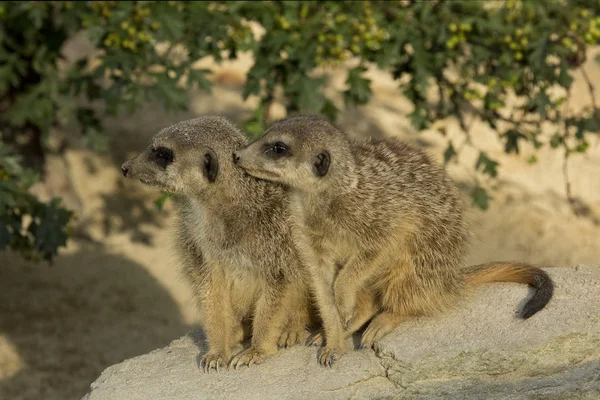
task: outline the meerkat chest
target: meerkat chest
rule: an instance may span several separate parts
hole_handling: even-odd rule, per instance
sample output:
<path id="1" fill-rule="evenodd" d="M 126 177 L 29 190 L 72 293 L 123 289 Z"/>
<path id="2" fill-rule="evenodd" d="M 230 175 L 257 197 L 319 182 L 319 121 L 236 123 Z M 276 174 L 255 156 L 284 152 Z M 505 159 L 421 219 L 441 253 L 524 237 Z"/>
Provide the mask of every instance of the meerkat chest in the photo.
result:
<path id="1" fill-rule="evenodd" d="M 251 270 L 253 265 L 253 257 L 249 252 L 250 248 L 237 239 L 237 235 L 235 230 L 228 227 L 226 223 L 215 216 L 209 215 L 200 207 L 194 207 L 185 217 L 185 221 L 181 221 L 186 224 L 188 233 L 196 244 L 201 250 L 206 261 L 210 263 L 226 266 L 231 269 L 239 269 L 245 271 Z"/>
<path id="2" fill-rule="evenodd" d="M 302 196 L 292 196 L 291 203 L 291 215 L 295 232 L 296 241 L 300 243 L 301 247 L 305 247 L 309 246 L 314 255 L 323 259 L 330 259 L 336 262 L 340 262 L 349 258 L 356 252 L 358 244 L 343 228 L 338 225 L 327 209 L 317 204 L 311 203 L 310 199 Z"/>

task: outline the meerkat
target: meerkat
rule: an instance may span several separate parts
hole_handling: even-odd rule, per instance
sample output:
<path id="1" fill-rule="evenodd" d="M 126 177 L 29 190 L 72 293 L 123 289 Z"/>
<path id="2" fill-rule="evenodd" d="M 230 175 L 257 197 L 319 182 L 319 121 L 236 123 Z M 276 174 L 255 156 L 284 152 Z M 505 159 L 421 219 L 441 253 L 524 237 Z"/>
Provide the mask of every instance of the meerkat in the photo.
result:
<path id="1" fill-rule="evenodd" d="M 463 268 L 469 236 L 458 191 L 441 165 L 436 164 L 423 151 L 404 142 L 392 138 L 359 142 L 350 141 L 347 135 L 322 117 L 301 115 L 286 118 L 272 124 L 259 139 L 234 153 L 235 163 L 251 175 L 283 186 L 289 189 L 294 239 L 311 276 L 311 285 L 324 327 L 325 345 L 320 351 L 319 362 L 323 365 L 330 365 L 347 351 L 344 338 L 369 322 L 361 337 L 361 347 L 369 347 L 393 330 L 400 322 L 417 315 L 434 315 L 457 305 L 476 285 L 493 281 L 525 283 L 537 290 L 521 311 L 521 318 L 528 318 L 544 307 L 552 297 L 554 283 L 544 271 L 532 265 L 521 263 L 499 262 Z"/>
<path id="2" fill-rule="evenodd" d="M 173 124 L 163 129 L 154 136 L 145 150 L 122 165 L 123 175 L 172 194 L 178 210 L 176 249 L 199 306 L 201 320 L 208 347 L 200 362 L 206 372 L 224 366 L 235 367 L 260 363 L 276 352 L 278 345 L 285 347 L 300 343 L 308 337 L 307 329 L 310 324 L 310 302 L 307 284 L 291 235 L 286 194 L 283 189 L 250 176 L 232 164 L 232 154 L 235 149 L 247 143 L 247 138 L 236 126 L 224 118 L 216 116 L 205 116 Z M 244 338 L 244 323 L 251 320 L 251 347 L 232 357 L 232 352 Z"/>

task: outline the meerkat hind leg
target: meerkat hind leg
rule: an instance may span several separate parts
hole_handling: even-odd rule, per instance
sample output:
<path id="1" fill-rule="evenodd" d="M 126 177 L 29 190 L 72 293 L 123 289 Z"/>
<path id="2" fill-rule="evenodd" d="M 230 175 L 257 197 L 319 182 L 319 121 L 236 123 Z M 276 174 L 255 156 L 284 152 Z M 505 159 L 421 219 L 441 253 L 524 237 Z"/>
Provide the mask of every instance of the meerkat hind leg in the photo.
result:
<path id="1" fill-rule="evenodd" d="M 361 348 L 372 348 L 374 344 L 385 336 L 398 326 L 402 322 L 409 319 L 411 317 L 395 314 L 388 311 L 383 311 L 372 320 L 363 333 L 361 339 Z"/>
<path id="2" fill-rule="evenodd" d="M 300 286 L 292 286 L 289 293 L 285 298 L 285 303 L 284 307 L 288 316 L 288 321 L 279 338 L 278 343 L 278 347 L 285 348 L 304 343 L 311 334 L 307 329 L 310 324 L 310 306 L 307 288 Z"/>
<path id="3" fill-rule="evenodd" d="M 232 336 L 231 337 L 231 341 L 230 346 L 232 350 L 232 354 L 243 349 L 243 344 L 251 338 L 251 320 L 242 320 L 239 324 L 234 327 Z"/>
<path id="4" fill-rule="evenodd" d="M 286 348 L 294 346 L 306 342 L 307 338 L 310 336 L 310 332 L 307 330 L 299 326 L 295 328 L 291 327 L 283 331 L 278 341 L 278 346 L 282 348 Z"/>
<path id="5" fill-rule="evenodd" d="M 204 316 L 203 327 L 206 337 L 208 348 L 207 353 L 201 358 L 200 363 L 206 373 L 212 369 L 218 371 L 221 366 L 226 366 L 231 357 L 231 346 L 236 324 L 238 324 L 231 305 L 229 294 L 226 289 L 227 286 L 224 277 L 218 270 L 214 270 L 209 279 L 207 285 L 207 289 L 200 301 Z"/>
<path id="6" fill-rule="evenodd" d="M 310 333 L 307 329 L 309 319 L 308 315 L 303 315 L 309 313 L 308 309 L 304 307 L 292 313 L 290 320 L 279 337 L 278 344 L 279 347 L 284 348 L 291 347 L 305 342 L 310 335 Z"/>
<path id="7" fill-rule="evenodd" d="M 283 328 L 286 316 L 285 301 L 285 296 L 287 291 L 281 292 L 281 290 L 267 287 L 262 295 L 257 302 L 255 314 L 253 321 L 251 347 L 238 354 L 231 359 L 229 366 L 235 369 L 244 365 L 250 366 L 254 364 L 260 364 L 270 356 L 277 352 L 277 346 L 278 338 Z"/>
<path id="8" fill-rule="evenodd" d="M 368 288 L 362 288 L 357 295 L 355 314 L 345 332 L 346 337 L 350 337 L 364 326 L 379 310 L 376 297 Z M 310 338 L 308 344 L 312 346 L 323 346 L 325 339 L 323 331 L 322 329 Z"/>

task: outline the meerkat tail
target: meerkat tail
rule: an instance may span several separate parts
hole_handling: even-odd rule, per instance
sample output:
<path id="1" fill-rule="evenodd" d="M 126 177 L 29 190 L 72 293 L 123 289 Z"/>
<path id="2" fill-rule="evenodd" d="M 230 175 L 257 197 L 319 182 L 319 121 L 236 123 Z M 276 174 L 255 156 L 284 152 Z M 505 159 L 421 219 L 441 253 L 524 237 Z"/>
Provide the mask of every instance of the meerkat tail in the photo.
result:
<path id="1" fill-rule="evenodd" d="M 554 285 L 552 280 L 548 274 L 539 268 L 529 264 L 524 263 L 504 262 L 493 262 L 489 263 L 476 265 L 470 267 L 465 281 L 468 285 L 478 285 L 489 282 L 505 282 L 524 283 L 534 288 L 535 292 L 533 296 L 524 306 L 520 314 L 521 318 L 526 319 L 532 316 L 545 307 L 552 297 Z"/>

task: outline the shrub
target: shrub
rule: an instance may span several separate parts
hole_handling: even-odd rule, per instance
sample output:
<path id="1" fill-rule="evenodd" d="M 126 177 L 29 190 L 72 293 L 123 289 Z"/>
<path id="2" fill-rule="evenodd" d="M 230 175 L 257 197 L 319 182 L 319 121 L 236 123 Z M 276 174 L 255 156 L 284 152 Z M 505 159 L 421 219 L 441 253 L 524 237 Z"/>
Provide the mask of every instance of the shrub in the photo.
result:
<path id="1" fill-rule="evenodd" d="M 25 151 L 16 138 L 23 135 L 43 159 L 50 129 L 75 120 L 86 143 L 100 151 L 108 146 L 102 125 L 103 114 L 116 115 L 124 110 L 132 112 L 149 99 L 159 100 L 169 109 L 185 109 L 186 91 L 193 86 L 209 90 L 208 71 L 194 68 L 195 61 L 211 55 L 218 63 L 224 58 L 235 59 L 240 52 L 250 52 L 256 61 L 248 73 L 242 97 L 259 96 L 259 106 L 244 128 L 253 136 L 265 129 L 269 110 L 277 89 L 282 88 L 287 112 L 320 112 L 335 121 L 339 111 L 334 101 L 322 92 L 327 76 L 314 73 L 348 62 L 347 88 L 343 92 L 344 108 L 366 104 L 371 96 L 370 82 L 364 73 L 371 64 L 390 72 L 414 107 L 409 116 L 416 130 L 428 129 L 443 118 L 457 118 L 464 134 L 464 144 L 471 145 L 470 115 L 481 119 L 491 126 L 505 143 L 505 152 L 518 154 L 522 142 L 531 142 L 537 149 L 548 145 L 569 155 L 587 149 L 586 133 L 599 131 L 600 115 L 589 78 L 591 100 L 589 108 L 573 114 L 564 105 L 568 103 L 573 71 L 582 69 L 588 46 L 600 43 L 600 0 L 542 0 L 534 2 L 509 0 L 504 2 L 446 1 L 299 2 L 295 1 L 183 2 L 166 1 L 128 2 L 105 1 L 85 2 L 0 2 L 0 125 L 5 141 L 18 148 L 12 151 L 4 144 L 0 152 L 0 249 L 9 247 L 50 261 L 65 241 L 70 214 L 56 200 L 45 204 L 28 192 L 36 176 L 21 167 L 13 153 Z M 96 48 L 97 63 L 82 59 L 65 66 L 61 52 L 67 39 L 84 34 Z M 480 174 L 496 178 L 498 162 L 482 151 L 474 167 Z M 472 194 L 475 205 L 487 209 L 488 196 L 481 184 L 475 184 Z M 445 162 L 452 162 L 463 147 L 450 143 L 444 154 Z M 544 126 L 555 126 L 556 132 L 547 143 L 539 136 Z M 251 28 L 254 23 L 265 31 L 257 35 Z M 101 113 L 89 103 L 98 102 L 104 106 Z"/>

